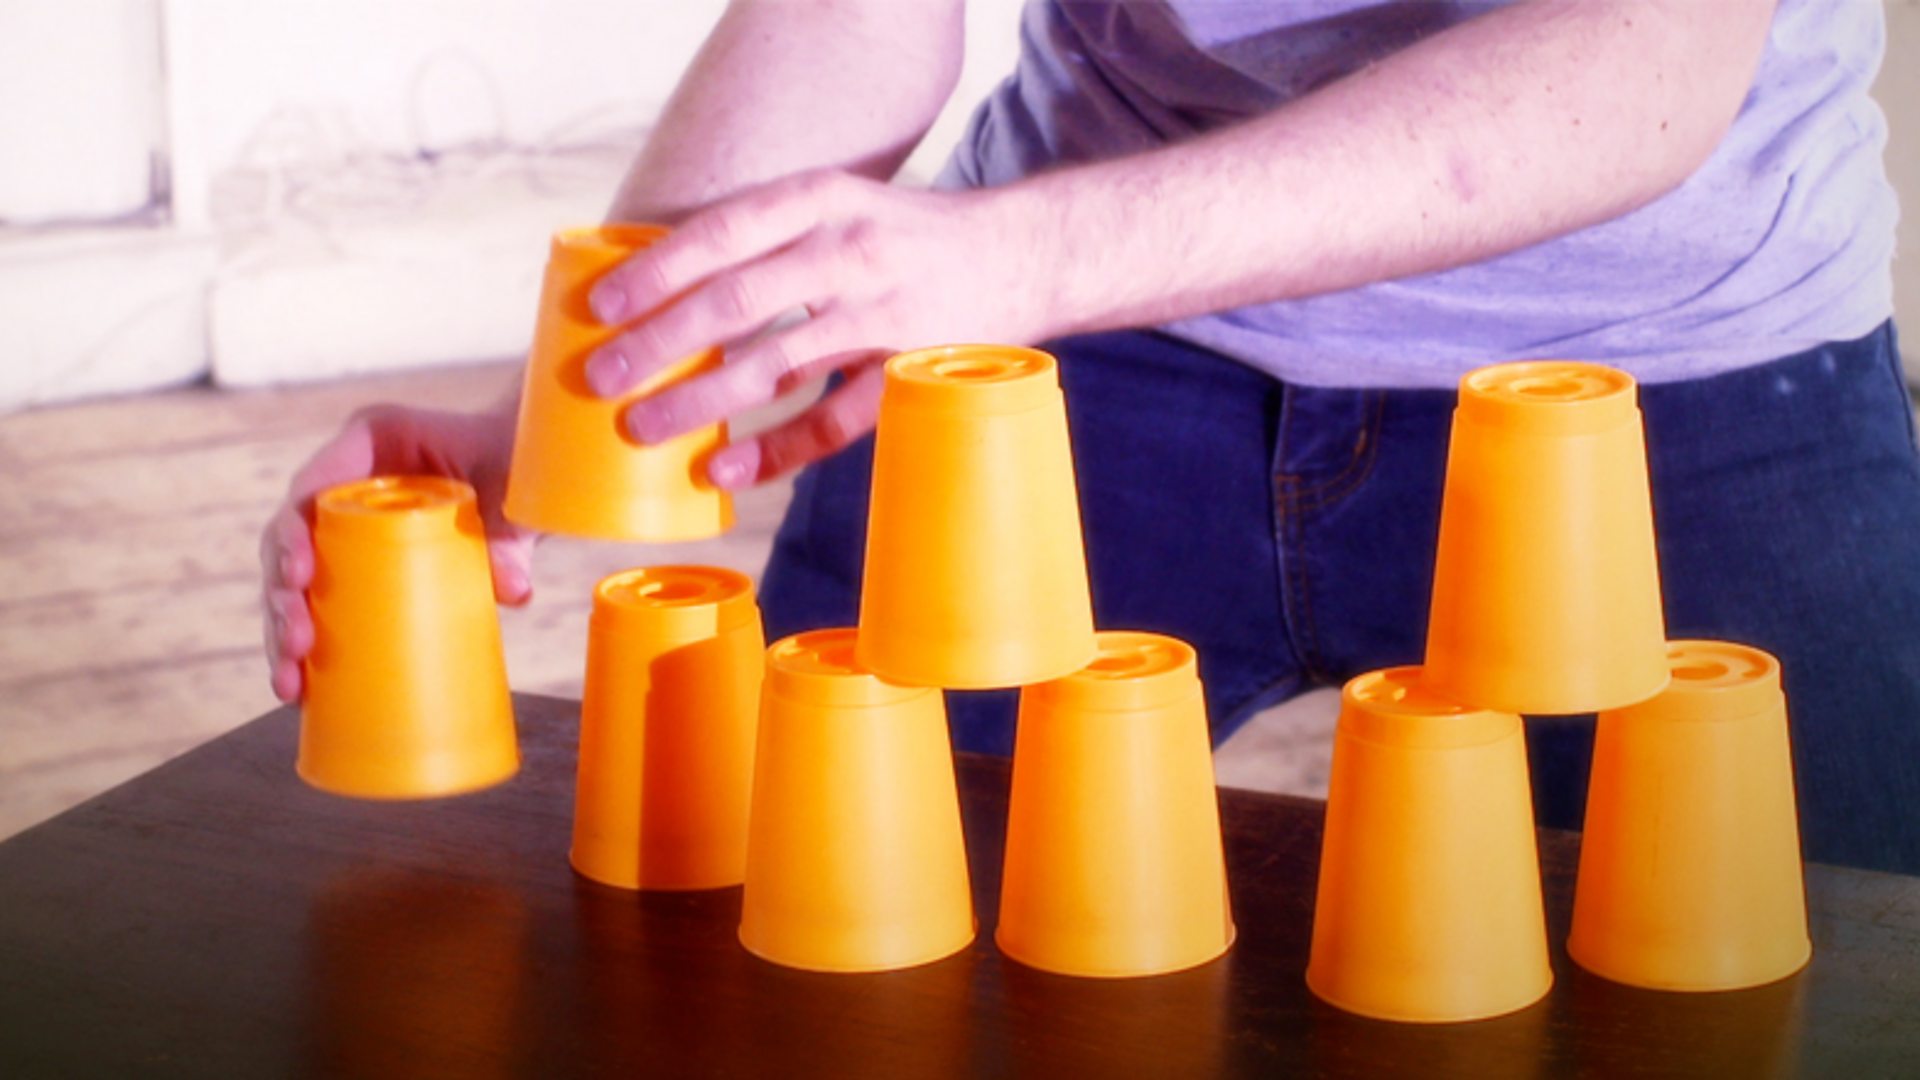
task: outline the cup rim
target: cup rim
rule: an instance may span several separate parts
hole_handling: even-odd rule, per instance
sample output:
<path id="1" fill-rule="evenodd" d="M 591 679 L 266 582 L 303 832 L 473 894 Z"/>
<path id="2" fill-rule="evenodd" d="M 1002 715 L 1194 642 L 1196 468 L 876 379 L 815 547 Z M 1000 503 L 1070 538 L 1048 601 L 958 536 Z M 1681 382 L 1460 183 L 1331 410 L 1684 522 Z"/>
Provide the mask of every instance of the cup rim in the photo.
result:
<path id="1" fill-rule="evenodd" d="M 1604 364 L 1566 360 L 1530 360 L 1484 366 L 1465 373 L 1458 384 L 1458 415 L 1488 426 L 1548 435 L 1597 434 L 1638 418 L 1638 384 L 1628 372 Z"/>
<path id="2" fill-rule="evenodd" d="M 921 348 L 896 354 L 886 361 L 883 402 L 903 406 L 978 415 L 1015 413 L 1050 407 L 1064 408 L 1058 381 L 1057 362 L 1051 354 L 1028 347 L 987 343 L 958 343 Z"/>
<path id="3" fill-rule="evenodd" d="M 445 477 L 409 474 L 384 474 L 328 487 L 315 497 L 316 511 L 360 517 L 388 517 L 443 513 L 475 498 L 474 490 L 465 482 Z"/>
<path id="4" fill-rule="evenodd" d="M 1370 671 L 1350 679 L 1342 688 L 1342 704 L 1336 735 L 1384 745 L 1432 748 L 1462 748 L 1483 745 L 1508 738 L 1522 730 L 1519 714 L 1461 703 L 1442 693 L 1424 679 L 1424 669 L 1414 664 Z"/>
<path id="5" fill-rule="evenodd" d="M 856 628 L 834 627 L 799 632 L 772 643 L 766 651 L 766 693 L 815 705 L 855 707 L 894 705 L 939 692 L 938 688 L 907 685 L 888 681 L 860 664 L 855 657 Z"/>
<path id="6" fill-rule="evenodd" d="M 602 578 L 594 588 L 590 622 L 593 628 L 628 630 L 654 635 L 720 633 L 748 624 L 757 612 L 753 581 L 745 574 L 729 568 L 694 564 L 669 564 L 621 569 Z"/>
<path id="7" fill-rule="evenodd" d="M 314 499 L 314 532 L 354 537 L 354 542 L 402 542 L 411 543 L 452 538 L 457 535 L 481 536 L 484 530 L 473 489 L 465 482 L 444 477 L 401 474 L 388 474 L 337 485 L 320 492 Z"/>
<path id="8" fill-rule="evenodd" d="M 1149 631 L 1103 630 L 1095 632 L 1095 654 L 1085 665 L 1073 673 L 1030 686 L 1023 691 L 1037 705 L 1081 711 L 1106 711 L 1125 712 L 1156 708 L 1202 694 L 1195 648 L 1181 639 Z"/>
<path id="9" fill-rule="evenodd" d="M 1736 721 L 1784 709 L 1785 701 L 1779 660 L 1766 650 L 1735 642 L 1706 639 L 1674 639 L 1665 645 L 1671 679 L 1662 691 L 1645 701 L 1604 711 L 1603 715 L 1637 721 Z"/>

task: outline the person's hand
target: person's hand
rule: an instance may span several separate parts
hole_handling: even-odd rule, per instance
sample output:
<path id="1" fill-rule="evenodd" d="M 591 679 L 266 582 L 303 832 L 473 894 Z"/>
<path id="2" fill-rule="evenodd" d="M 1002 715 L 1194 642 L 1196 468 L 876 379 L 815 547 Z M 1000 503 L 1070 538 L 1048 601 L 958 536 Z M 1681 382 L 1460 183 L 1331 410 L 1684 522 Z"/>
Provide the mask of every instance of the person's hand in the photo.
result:
<path id="1" fill-rule="evenodd" d="M 314 627 L 305 594 L 313 579 L 315 560 L 311 530 L 314 495 L 331 486 L 379 475 L 437 475 L 463 480 L 474 487 L 485 529 L 495 597 L 502 603 L 523 604 L 531 597 L 530 561 L 536 534 L 508 523 L 500 513 L 513 440 L 514 417 L 509 410 L 475 414 L 423 410 L 396 406 L 377 406 L 360 411 L 294 475 L 284 501 L 263 532 L 261 547 L 266 651 L 273 691 L 283 701 L 297 701 L 303 692 L 301 663 L 314 644 Z"/>
<path id="2" fill-rule="evenodd" d="M 873 429 L 882 383 L 880 362 L 893 351 L 969 341 L 1028 345 L 1057 328 L 1049 324 L 1048 275 L 1021 205 L 992 191 L 955 193 L 905 189 L 831 170 L 787 178 L 702 209 L 661 241 L 603 276 L 588 298 L 601 322 L 627 328 L 589 357 L 586 379 L 602 396 L 618 396 L 690 353 L 717 343 L 729 348 L 723 367 L 638 400 L 625 414 L 631 436 L 649 445 L 692 431 L 771 400 L 828 371 L 845 370 L 844 382 L 801 415 L 767 432 L 714 453 L 709 468 L 714 483 L 732 489 L 763 482 L 831 453 Z M 805 307 L 807 319 L 755 339 L 781 315 Z"/>

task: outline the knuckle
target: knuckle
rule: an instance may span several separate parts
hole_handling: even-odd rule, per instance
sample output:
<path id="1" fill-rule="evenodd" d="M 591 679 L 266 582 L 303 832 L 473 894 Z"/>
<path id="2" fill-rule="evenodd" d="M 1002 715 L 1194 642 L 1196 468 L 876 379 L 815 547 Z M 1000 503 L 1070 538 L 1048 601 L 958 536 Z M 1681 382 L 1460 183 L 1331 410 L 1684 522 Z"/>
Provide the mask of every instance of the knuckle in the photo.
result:
<path id="1" fill-rule="evenodd" d="M 699 245 L 715 253 L 729 252 L 741 228 L 735 218 L 738 211 L 731 206 L 719 206 L 701 216 L 693 238 Z"/>
<path id="2" fill-rule="evenodd" d="M 859 220 L 847 226 L 842 235 L 843 245 L 853 260 L 866 269 L 877 270 L 884 268 L 886 261 L 886 244 L 885 231 L 876 223 L 870 220 Z"/>
<path id="3" fill-rule="evenodd" d="M 802 174 L 797 178 L 795 184 L 796 194 L 806 199 L 829 199 L 843 189 L 844 175 L 838 170 L 826 168 L 812 170 Z"/>
<path id="4" fill-rule="evenodd" d="M 757 290 L 747 274 L 735 272 L 721 274 L 714 282 L 715 302 L 719 314 L 725 319 L 735 322 L 742 322 L 752 319 L 757 313 Z"/>
<path id="5" fill-rule="evenodd" d="M 644 306 L 668 294 L 671 288 L 670 271 L 663 258 L 643 258 L 626 272 L 614 279 L 615 287 Z"/>
<path id="6" fill-rule="evenodd" d="M 670 324 L 670 316 L 664 315 L 659 318 L 645 321 L 629 329 L 620 338 L 620 345 L 635 367 L 629 373 L 629 380 L 643 379 L 654 365 L 667 359 L 665 350 L 669 344 L 662 323 Z"/>

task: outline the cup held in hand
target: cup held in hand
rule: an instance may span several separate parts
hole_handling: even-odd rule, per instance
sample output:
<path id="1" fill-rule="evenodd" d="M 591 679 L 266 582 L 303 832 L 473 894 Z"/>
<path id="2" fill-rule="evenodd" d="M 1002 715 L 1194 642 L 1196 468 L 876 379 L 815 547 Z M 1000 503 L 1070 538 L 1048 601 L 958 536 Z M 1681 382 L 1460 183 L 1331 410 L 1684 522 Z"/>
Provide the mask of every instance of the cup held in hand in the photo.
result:
<path id="1" fill-rule="evenodd" d="M 374 799 L 420 798 L 461 793 L 504 781 L 519 767 L 513 716 L 485 541 L 473 490 L 461 481 L 435 477 L 393 475 L 333 487 L 316 497 L 314 525 L 315 575 L 309 595 L 316 640 L 305 664 L 305 686 L 297 770 L 309 784 L 334 793 Z"/>
<path id="2" fill-rule="evenodd" d="M 734 522 L 731 495 L 711 484 L 706 467 L 713 452 L 728 440 L 723 422 L 650 446 L 637 443 L 627 434 L 623 414 L 634 401 L 721 365 L 721 351 L 711 347 L 684 358 L 615 399 L 599 398 L 585 380 L 585 362 L 595 349 L 620 333 L 622 328 L 600 325 L 587 306 L 587 293 L 600 276 L 668 234 L 661 226 L 629 224 L 563 230 L 553 237 L 531 354 L 526 368 L 504 508 L 507 519 L 532 529 L 591 538 L 661 542 L 706 538 L 724 533 Z"/>

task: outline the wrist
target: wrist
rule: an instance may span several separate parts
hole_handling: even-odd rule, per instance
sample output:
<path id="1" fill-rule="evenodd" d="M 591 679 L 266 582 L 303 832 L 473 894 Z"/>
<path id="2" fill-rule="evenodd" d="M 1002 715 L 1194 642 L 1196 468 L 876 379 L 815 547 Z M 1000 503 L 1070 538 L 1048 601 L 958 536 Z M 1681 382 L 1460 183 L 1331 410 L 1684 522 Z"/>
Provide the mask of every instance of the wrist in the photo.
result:
<path id="1" fill-rule="evenodd" d="M 1154 237 L 1162 233 L 1156 199 L 1135 197 L 1143 188 L 1140 178 L 1109 163 L 1057 169 L 999 188 L 1019 239 L 1015 254 L 1038 305 L 1046 337 L 1096 332 L 1163 321 L 1161 307 L 1181 291 L 1180 269 L 1189 253 Z"/>
<path id="2" fill-rule="evenodd" d="M 992 291 L 1005 297 L 1002 314 L 1012 332 L 1008 337 L 1034 343 L 1088 329 L 1093 313 L 1086 297 L 1098 292 L 1085 283 L 1088 267 L 1076 265 L 1066 218 L 1069 210 L 1061 204 L 1060 194 L 1033 177 L 963 194 L 975 210 L 968 230 L 992 256 L 982 260 L 981 271 L 998 279 Z"/>

